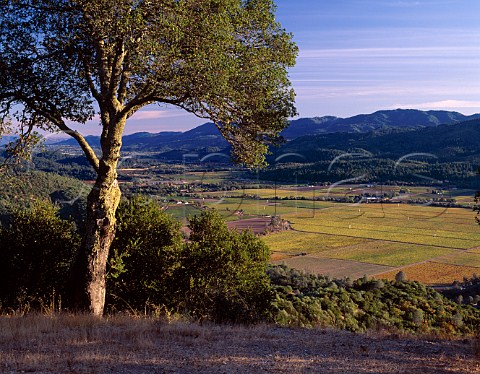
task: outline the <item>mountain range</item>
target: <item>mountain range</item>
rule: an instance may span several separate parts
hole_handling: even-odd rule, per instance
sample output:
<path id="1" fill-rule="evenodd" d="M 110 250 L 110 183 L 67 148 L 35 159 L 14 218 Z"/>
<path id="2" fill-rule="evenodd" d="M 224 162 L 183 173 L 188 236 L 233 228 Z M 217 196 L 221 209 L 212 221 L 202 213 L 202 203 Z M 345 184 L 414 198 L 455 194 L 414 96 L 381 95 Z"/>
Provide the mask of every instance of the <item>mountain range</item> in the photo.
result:
<path id="1" fill-rule="evenodd" d="M 7 136 L 0 137 L 0 146 L 4 146 L 11 142 L 15 140 L 17 138 L 14 136 L 9 135 Z"/>
<path id="2" fill-rule="evenodd" d="M 422 111 L 410 109 L 398 109 L 396 110 L 386 110 L 380 111 L 370 114 L 362 114 L 347 118 L 341 118 L 328 116 L 324 117 L 304 118 L 291 121 L 290 126 L 283 131 L 282 135 L 285 139 L 290 140 L 297 138 L 301 136 L 342 132 L 345 133 L 366 133 L 376 131 L 387 130 L 392 128 L 399 129 L 412 129 L 426 127 L 435 127 L 441 124 L 452 124 L 480 118 L 480 114 L 466 116 L 458 112 L 442 111 Z"/>
<path id="3" fill-rule="evenodd" d="M 480 114 L 466 116 L 458 112 L 442 111 L 422 111 L 410 109 L 382 110 L 371 114 L 364 114 L 346 118 L 342 118 L 330 116 L 300 119 L 291 121 L 289 126 L 280 134 L 288 141 L 305 136 L 312 136 L 325 134 L 346 133 L 352 134 L 385 133 L 436 127 L 443 124 L 450 125 L 480 118 Z M 123 136 L 123 151 L 147 151 L 165 153 L 172 151 L 205 149 L 218 150 L 227 148 L 228 144 L 213 123 L 207 123 L 185 132 L 167 132 L 151 133 L 141 132 Z M 87 141 L 93 146 L 99 146 L 100 138 L 96 136 L 86 136 Z M 54 144 L 61 146 L 68 145 L 77 146 L 75 139 L 69 139 Z"/>
<path id="4" fill-rule="evenodd" d="M 334 182 L 356 178 L 360 175 L 365 175 L 365 181 L 384 181 L 420 184 L 429 183 L 433 180 L 453 185 L 479 189 L 480 183 L 477 171 L 480 164 L 480 115 L 465 116 L 457 112 L 404 110 L 392 110 L 346 118 L 326 117 L 294 120 L 283 133 L 286 142 L 277 148 L 272 148 L 267 160 L 271 166 L 255 176 L 266 181 L 279 180 L 291 182 L 294 175 L 295 182 Z M 153 162 L 182 163 L 209 159 L 208 163 L 226 163 L 225 155 L 230 151 L 229 146 L 212 122 L 185 132 L 137 133 L 123 137 L 124 165 L 149 165 Z M 43 153 L 35 154 L 35 165 L 39 170 L 53 171 L 85 180 L 95 178 L 94 174 L 84 157 L 63 152 L 54 146 Z M 99 137 L 86 137 L 92 146 L 99 145 Z M 77 146 L 73 140 L 59 142 L 57 146 Z"/>
<path id="5" fill-rule="evenodd" d="M 284 154 L 301 154 L 304 159 L 303 162 L 312 162 L 331 159 L 333 150 L 344 152 L 358 152 L 391 159 L 397 159 L 408 154 L 419 153 L 428 153 L 440 161 L 457 162 L 471 161 L 476 162 L 480 160 L 480 118 L 458 123 L 439 125 L 435 127 L 426 127 L 410 131 L 397 131 L 358 133 L 337 133 L 303 136 L 286 143 L 277 152 Z M 284 160 L 301 162 L 300 160 Z"/>

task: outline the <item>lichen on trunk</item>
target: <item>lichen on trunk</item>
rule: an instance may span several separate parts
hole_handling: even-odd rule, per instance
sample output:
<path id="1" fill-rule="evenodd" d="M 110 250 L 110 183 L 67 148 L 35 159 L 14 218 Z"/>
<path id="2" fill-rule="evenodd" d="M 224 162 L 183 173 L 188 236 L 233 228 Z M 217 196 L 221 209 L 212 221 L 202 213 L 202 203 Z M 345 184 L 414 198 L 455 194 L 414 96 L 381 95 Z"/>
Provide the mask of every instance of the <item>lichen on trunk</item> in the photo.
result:
<path id="1" fill-rule="evenodd" d="M 1 2 L 6 11 L 0 13 L 0 133 L 19 124 L 23 140 L 11 152 L 19 154 L 34 127 L 51 132 L 61 131 L 75 139 L 97 174 L 95 186 L 89 197 L 85 239 L 74 276 L 76 305 L 101 316 L 104 308 L 106 267 L 109 249 L 115 233 L 115 212 L 120 198 L 116 170 L 120 154 L 121 138 L 127 120 L 142 108 L 155 103 L 179 108 L 214 123 L 231 145 L 234 160 L 255 166 L 263 165 L 268 143 L 277 141 L 280 133 L 287 125 L 287 119 L 296 115 L 294 104 L 295 95 L 289 81 L 287 68 L 294 65 L 298 49 L 289 35 L 275 19 L 275 8 L 273 0 L 239 1 L 196 1 L 64 0 L 26 1 L 9 0 Z M 100 115 L 102 155 L 98 155 L 83 135 L 69 127 L 68 123 L 84 124 L 96 116 Z"/>
<path id="2" fill-rule="evenodd" d="M 82 258 L 83 265 L 79 269 L 85 269 L 81 290 L 82 296 L 81 308 L 88 310 L 95 315 L 102 316 L 104 311 L 106 291 L 106 276 L 109 251 L 115 235 L 116 211 L 120 201 L 121 193 L 117 179 L 117 166 L 120 155 L 121 136 L 127 119 L 123 118 L 114 122 L 106 121 L 101 139 L 103 155 L 99 163 L 96 182 L 88 197 L 87 204 L 87 216 Z"/>
<path id="3" fill-rule="evenodd" d="M 87 272 L 85 282 L 85 289 L 89 304 L 88 307 L 93 314 L 101 316 L 103 314 L 105 299 L 106 266 L 110 247 L 114 238 L 115 230 L 115 213 L 119 203 L 121 194 L 116 178 L 112 184 L 100 186 L 95 185 L 88 198 L 86 230 L 84 249 L 86 253 L 87 261 Z"/>

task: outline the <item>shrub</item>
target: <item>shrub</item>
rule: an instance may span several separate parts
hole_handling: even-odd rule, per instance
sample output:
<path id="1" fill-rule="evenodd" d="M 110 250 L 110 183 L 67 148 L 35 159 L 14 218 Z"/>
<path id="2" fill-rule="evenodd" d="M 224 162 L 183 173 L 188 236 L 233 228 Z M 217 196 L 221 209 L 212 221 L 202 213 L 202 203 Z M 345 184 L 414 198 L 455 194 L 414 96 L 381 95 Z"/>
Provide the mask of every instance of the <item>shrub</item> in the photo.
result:
<path id="1" fill-rule="evenodd" d="M 241 233 L 229 230 L 222 218 L 215 211 L 207 211 L 190 220 L 191 235 L 188 241 L 181 241 L 180 224 L 162 210 L 155 202 L 137 197 L 121 204 L 117 214 L 117 233 L 111 248 L 110 263 L 107 288 L 107 305 L 110 310 L 158 311 L 159 309 L 186 314 L 198 319 L 207 319 L 219 322 L 253 322 L 267 317 L 272 297 L 268 278 L 265 271 L 269 257 L 269 251 L 264 242 L 248 230 Z"/>
<path id="2" fill-rule="evenodd" d="M 134 197 L 121 203 L 117 211 L 117 228 L 116 235 L 110 250 L 110 263 L 107 285 L 107 305 L 109 309 L 123 310 L 121 309 L 147 310 L 151 307 L 156 308 L 160 305 L 168 305 L 172 303 L 171 298 L 173 283 L 172 275 L 179 265 L 179 261 L 181 242 L 180 223 L 164 212 L 156 202 L 142 197 Z"/>
<path id="3" fill-rule="evenodd" d="M 395 276 L 395 278 L 396 282 L 405 282 L 407 279 L 406 274 L 402 271 L 398 272 Z"/>
<path id="4" fill-rule="evenodd" d="M 0 300 L 3 307 L 16 309 L 26 303 L 34 307 L 52 303 L 54 295 L 65 300 L 69 293 L 68 287 L 71 267 L 80 245 L 80 239 L 74 231 L 72 223 L 59 218 L 57 209 L 49 202 L 35 201 L 29 209 L 13 211 L 5 228 L 0 228 Z"/>
<path id="5" fill-rule="evenodd" d="M 480 311 L 470 306 L 459 305 L 449 300 L 436 291 L 417 282 L 404 281 L 402 282 L 359 279 L 349 284 L 344 280 L 333 280 L 321 275 L 305 274 L 282 265 L 269 267 L 268 272 L 275 295 L 273 315 L 275 322 L 284 325 L 309 326 L 328 326 L 355 331 L 363 331 L 374 328 L 382 328 L 414 332 L 439 332 L 455 334 L 471 334 L 476 332 L 480 323 Z"/>
<path id="6" fill-rule="evenodd" d="M 217 212 L 213 211 L 205 211 L 199 216 L 193 217 L 190 222 L 191 235 L 182 252 L 181 266 L 176 273 L 176 283 L 180 286 L 177 290 L 178 300 L 181 300 L 180 306 L 190 314 L 201 319 L 205 318 L 220 322 L 253 322 L 265 318 L 268 314 L 272 297 L 268 278 L 266 274 L 266 269 L 269 256 L 269 250 L 262 240 L 249 231 L 240 233 L 230 230 Z"/>

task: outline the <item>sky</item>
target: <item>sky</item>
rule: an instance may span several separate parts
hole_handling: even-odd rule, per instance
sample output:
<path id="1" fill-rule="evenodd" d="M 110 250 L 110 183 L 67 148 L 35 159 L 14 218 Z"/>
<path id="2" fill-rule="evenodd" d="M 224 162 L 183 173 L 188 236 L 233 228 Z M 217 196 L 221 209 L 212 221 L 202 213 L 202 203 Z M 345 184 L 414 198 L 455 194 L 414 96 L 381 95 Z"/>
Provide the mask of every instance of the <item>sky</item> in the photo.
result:
<path id="1" fill-rule="evenodd" d="M 277 9 L 276 17 L 285 29 L 293 34 L 293 39 L 300 48 L 296 66 L 288 72 L 296 94 L 296 106 L 300 117 L 317 117 L 329 115 L 345 117 L 387 109 L 408 108 L 427 110 L 452 110 L 467 114 L 480 113 L 480 21 L 480 0 L 276 0 Z M 141 131 L 157 132 L 164 131 L 184 131 L 206 122 L 180 110 L 150 106 L 139 112 L 128 121 L 126 134 Z M 98 133 L 98 120 L 83 127 L 83 132 Z"/>

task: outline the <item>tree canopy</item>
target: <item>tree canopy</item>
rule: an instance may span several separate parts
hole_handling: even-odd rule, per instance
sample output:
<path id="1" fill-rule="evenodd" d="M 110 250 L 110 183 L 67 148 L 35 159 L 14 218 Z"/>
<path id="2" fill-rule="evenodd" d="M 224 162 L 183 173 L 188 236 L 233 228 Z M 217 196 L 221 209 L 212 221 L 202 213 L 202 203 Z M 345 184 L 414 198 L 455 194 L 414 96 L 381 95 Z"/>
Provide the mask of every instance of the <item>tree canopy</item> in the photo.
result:
<path id="1" fill-rule="evenodd" d="M 98 112 L 103 127 L 116 116 L 128 118 L 141 108 L 152 103 L 169 104 L 182 108 L 200 117 L 212 119 L 232 145 L 237 159 L 250 164 L 261 162 L 266 149 L 264 141 L 275 137 L 286 125 L 286 119 L 295 113 L 293 104 L 294 96 L 285 70 L 294 64 L 297 50 L 290 37 L 275 20 L 272 0 L 189 0 L 138 1 L 132 0 L 69 1 L 65 0 L 2 0 L 2 14 L 0 18 L 0 106 L 4 124 L 8 116 L 23 126 L 24 133 L 29 134 L 34 126 L 48 130 L 68 132 L 81 143 L 94 167 L 98 167 L 98 160 L 79 133 L 69 130 L 69 122 L 84 123 Z M 121 125 L 107 132 L 124 131 Z"/>

